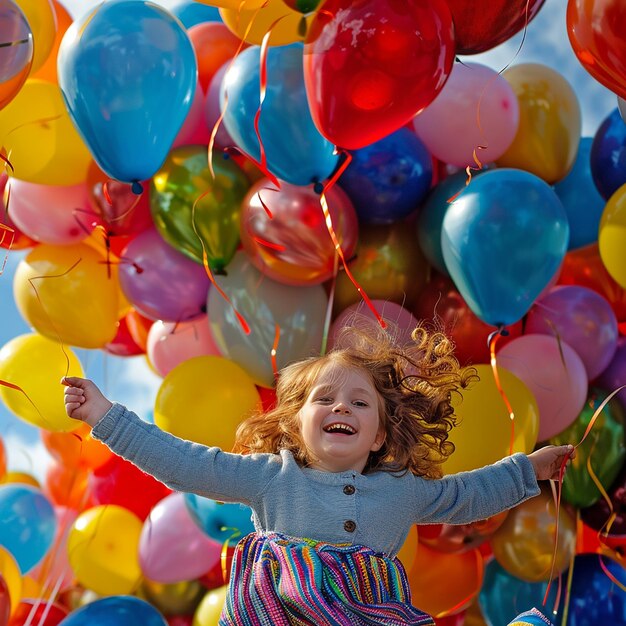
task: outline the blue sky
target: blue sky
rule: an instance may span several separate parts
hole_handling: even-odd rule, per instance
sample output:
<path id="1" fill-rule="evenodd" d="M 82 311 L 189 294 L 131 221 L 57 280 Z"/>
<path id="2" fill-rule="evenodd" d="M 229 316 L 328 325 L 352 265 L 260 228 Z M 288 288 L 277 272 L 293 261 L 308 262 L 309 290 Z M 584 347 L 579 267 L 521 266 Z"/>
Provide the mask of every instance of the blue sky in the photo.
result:
<path id="1" fill-rule="evenodd" d="M 463 58 L 464 60 L 482 63 L 499 71 L 511 64 L 534 62 L 546 64 L 558 71 L 569 81 L 579 98 L 583 117 L 583 136 L 592 137 L 601 122 L 617 105 L 616 96 L 595 81 L 579 64 L 569 44 L 565 20 L 566 0 L 547 0 L 538 15 L 529 26 L 522 49 L 518 52 L 522 38 L 521 33 L 490 52 Z M 128 359 L 115 358 L 100 351 L 76 350 L 88 377 L 94 379 L 111 399 L 122 402 L 141 414 L 150 412 L 161 380 L 147 367 L 143 357 Z M 8 451 L 9 469 L 27 471 L 42 479 L 49 458 L 40 442 L 39 431 L 13 416 L 0 401 L 0 432 Z M 0 347 L 13 338 L 30 330 L 17 311 L 13 300 L 12 287 L 13 273 L 24 253 L 11 251 L 4 273 L 0 277 Z M 61 0 L 63 4 L 75 18 L 100 3 L 93 0 Z M 185 0 L 165 0 L 157 3 L 169 8 L 189 3 Z"/>

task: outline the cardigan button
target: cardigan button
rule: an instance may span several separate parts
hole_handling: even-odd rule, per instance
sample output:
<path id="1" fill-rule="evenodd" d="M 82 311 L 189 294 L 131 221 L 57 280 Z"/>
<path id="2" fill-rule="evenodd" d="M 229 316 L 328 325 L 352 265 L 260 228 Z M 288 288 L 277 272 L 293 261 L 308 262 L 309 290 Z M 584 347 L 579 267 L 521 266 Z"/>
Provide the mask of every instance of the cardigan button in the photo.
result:
<path id="1" fill-rule="evenodd" d="M 356 490 L 353 484 L 348 484 L 343 487 L 343 493 L 347 495 L 352 495 L 354 494 Z"/>
<path id="2" fill-rule="evenodd" d="M 346 520 L 344 523 L 344 530 L 351 533 L 355 531 L 356 529 L 356 523 L 352 520 Z"/>

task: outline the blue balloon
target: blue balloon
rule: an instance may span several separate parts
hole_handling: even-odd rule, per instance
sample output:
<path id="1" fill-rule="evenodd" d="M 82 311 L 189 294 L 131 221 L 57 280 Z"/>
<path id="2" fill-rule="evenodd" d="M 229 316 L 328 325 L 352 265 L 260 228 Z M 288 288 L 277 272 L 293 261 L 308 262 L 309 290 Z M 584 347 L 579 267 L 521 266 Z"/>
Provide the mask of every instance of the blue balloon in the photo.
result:
<path id="1" fill-rule="evenodd" d="M 241 504 L 227 503 L 222 503 L 193 494 L 186 493 L 184 497 L 186 506 L 192 518 L 200 528 L 211 538 L 218 542 L 223 543 L 228 540 L 237 541 L 255 530 L 251 520 L 252 511 L 249 507 Z"/>
<path id="2" fill-rule="evenodd" d="M 260 47 L 252 46 L 238 55 L 222 81 L 220 97 L 222 110 L 226 107 L 223 120 L 227 130 L 239 148 L 256 160 L 260 161 L 260 147 L 254 126 L 255 116 L 260 107 L 259 132 L 266 156 L 268 170 L 278 178 L 292 184 L 302 186 L 326 179 L 334 170 L 338 161 L 333 145 L 320 134 L 313 122 L 309 109 L 305 88 L 303 70 L 303 44 L 292 44 L 287 46 L 276 46 L 268 48 L 267 61 L 267 86 L 265 98 L 260 106 Z"/>
<path id="3" fill-rule="evenodd" d="M 505 168 L 488 171 L 471 181 L 447 210 L 442 227 L 442 250 L 446 266 L 457 288 L 473 312 L 486 323 L 499 327 L 510 325 L 522 318 L 558 269 L 567 250 L 569 230 L 566 214 L 558 197 L 552 187 L 538 177 L 526 171 Z"/>
<path id="4" fill-rule="evenodd" d="M 60 622 L 59 626 L 167 626 L 166 620 L 156 608 L 147 602 L 132 596 L 125 596 L 121 595 L 106 597 L 92 602 L 74 611 Z"/>
<path id="5" fill-rule="evenodd" d="M 33 567 L 45 556 L 53 542 L 57 525 L 56 515 L 50 502 L 39 490 L 27 485 L 13 484 L 0 486 L 0 545 L 7 549 L 15 559 L 22 573 L 26 573 Z"/>
<path id="6" fill-rule="evenodd" d="M 599 224 L 606 202 L 599 192 L 592 177 L 590 156 L 593 138 L 581 138 L 576 160 L 568 175 L 554 186 L 555 191 L 560 199 L 567 214 L 570 230 L 569 251 L 597 242 Z"/>
<path id="7" fill-rule="evenodd" d="M 135 183 L 151 178 L 162 165 L 190 109 L 197 81 L 197 67 L 194 49 L 181 22 L 165 9 L 150 2 L 135 0 L 109 0 L 71 26 L 63 39 L 58 59 L 59 82 L 70 116 L 99 166 L 109 176 L 124 182 Z"/>
<path id="8" fill-rule="evenodd" d="M 218 7 L 210 6 L 194 0 L 181 0 L 181 1 L 169 7 L 170 12 L 177 17 L 182 22 L 186 29 L 188 29 L 198 24 L 209 22 L 222 22 Z"/>
<path id="9" fill-rule="evenodd" d="M 352 152 L 352 160 L 340 179 L 340 185 L 347 193 L 352 201 L 360 220 L 364 223 L 385 224 L 392 223 L 406 217 L 417 208 L 428 192 L 432 181 L 432 159 L 430 153 L 418 137 L 409 128 L 401 128 L 390 135 L 366 147 Z"/>
<path id="10" fill-rule="evenodd" d="M 626 124 L 622 118 L 617 107 L 602 123 L 594 136 L 590 156 L 590 163 L 593 179 L 598 190 L 604 199 L 608 200 L 619 187 L 626 183 Z"/>

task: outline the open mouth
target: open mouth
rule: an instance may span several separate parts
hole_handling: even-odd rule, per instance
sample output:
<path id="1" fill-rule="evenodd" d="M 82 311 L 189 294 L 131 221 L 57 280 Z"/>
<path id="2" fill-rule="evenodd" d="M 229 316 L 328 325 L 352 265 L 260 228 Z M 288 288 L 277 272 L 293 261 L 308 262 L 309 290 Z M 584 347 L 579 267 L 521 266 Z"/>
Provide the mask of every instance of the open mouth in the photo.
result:
<path id="1" fill-rule="evenodd" d="M 348 424 L 340 422 L 336 422 L 329 424 L 323 428 L 324 432 L 332 434 L 353 435 L 357 433 L 356 429 Z"/>

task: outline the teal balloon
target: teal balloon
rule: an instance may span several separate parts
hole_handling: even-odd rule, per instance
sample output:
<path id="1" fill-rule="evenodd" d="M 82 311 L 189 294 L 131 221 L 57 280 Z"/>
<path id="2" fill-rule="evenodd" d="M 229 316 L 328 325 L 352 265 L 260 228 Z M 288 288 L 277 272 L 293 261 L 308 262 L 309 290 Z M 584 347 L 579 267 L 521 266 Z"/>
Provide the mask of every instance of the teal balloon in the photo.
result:
<path id="1" fill-rule="evenodd" d="M 520 170 L 503 168 L 489 171 L 472 180 L 447 210 L 443 222 L 441 239 L 443 256 L 447 269 L 457 288 L 475 315 L 485 322 L 496 327 L 506 326 L 516 322 L 524 316 L 561 265 L 568 246 L 569 227 L 566 213 L 554 189 L 536 175 Z"/>
<path id="2" fill-rule="evenodd" d="M 255 130 L 254 120 L 259 109 L 259 133 L 266 156 L 268 170 L 278 178 L 292 184 L 302 186 L 329 178 L 338 163 L 338 157 L 334 152 L 334 146 L 319 133 L 310 114 L 305 88 L 303 68 L 303 45 L 298 43 L 286 46 L 269 47 L 267 54 L 267 84 L 265 98 L 260 103 L 260 74 L 261 64 L 260 47 L 254 46 L 246 49 L 237 56 L 222 81 L 220 96 L 225 127 L 239 148 L 259 162 L 261 155 L 260 143 Z"/>
<path id="3" fill-rule="evenodd" d="M 45 556 L 53 542 L 57 526 L 57 522 L 53 507 L 49 501 L 39 490 L 27 485 L 13 484 L 0 486 L 0 545 L 7 549 L 15 559 L 22 573 L 26 573 L 33 567 Z"/>
<path id="4" fill-rule="evenodd" d="M 151 178 L 162 164 L 190 109 L 197 80 L 197 67 L 194 49 L 181 22 L 165 9 L 152 3 L 139 0 L 108 0 L 73 24 L 65 34 L 58 56 L 59 85 L 71 118 L 100 168 L 113 179 L 133 183 Z"/>

